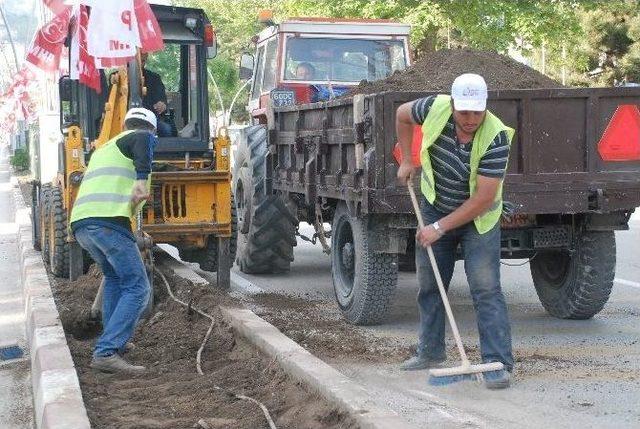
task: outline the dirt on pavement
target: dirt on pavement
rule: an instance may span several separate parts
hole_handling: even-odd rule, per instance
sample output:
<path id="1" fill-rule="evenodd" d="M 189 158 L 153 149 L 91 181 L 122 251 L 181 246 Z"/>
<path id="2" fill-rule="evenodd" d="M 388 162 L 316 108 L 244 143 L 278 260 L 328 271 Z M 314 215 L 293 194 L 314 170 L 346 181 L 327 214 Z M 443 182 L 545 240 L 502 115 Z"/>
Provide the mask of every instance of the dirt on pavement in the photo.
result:
<path id="1" fill-rule="evenodd" d="M 370 335 L 360 328 L 348 323 L 337 309 L 334 303 L 323 301 L 311 300 L 306 297 L 297 297 L 274 293 L 261 293 L 253 296 L 247 303 L 255 313 L 275 326 L 289 337 L 318 357 L 326 360 L 339 359 L 356 360 L 360 362 L 398 362 L 412 354 L 412 350 L 405 345 L 400 345 L 387 338 L 381 338 Z"/>
<path id="2" fill-rule="evenodd" d="M 483 51 L 466 49 L 445 49 L 426 54 L 405 70 L 397 72 L 385 79 L 372 82 L 364 81 L 348 94 L 369 94 L 386 91 L 440 91 L 448 93 L 455 78 L 464 73 L 477 73 L 484 77 L 490 90 L 509 89 L 560 88 L 564 86 L 535 70 L 511 58 L 492 51 Z"/>
<path id="3" fill-rule="evenodd" d="M 133 340 L 135 348 L 125 356 L 131 363 L 147 365 L 148 371 L 140 376 L 111 375 L 95 372 L 89 368 L 93 343 L 100 329 L 97 323 L 88 321 L 90 307 L 100 282 L 100 272 L 93 266 L 86 275 L 73 282 L 55 279 L 54 294 L 77 370 L 90 421 L 95 428 L 193 428 L 202 418 L 210 428 L 249 429 L 269 427 L 262 412 L 254 403 L 237 399 L 228 392 L 245 395 L 262 402 L 269 410 L 278 428 L 357 428 L 355 422 L 302 385 L 289 378 L 274 361 L 269 360 L 240 338 L 224 323 L 217 309 L 218 304 L 239 305 L 236 301 L 214 288 L 197 286 L 175 277 L 168 276 L 172 289 L 179 298 L 214 316 L 215 326 L 202 356 L 203 376 L 196 372 L 196 354 L 211 322 L 168 298 L 164 285 L 157 276 L 154 314 L 140 324 Z"/>

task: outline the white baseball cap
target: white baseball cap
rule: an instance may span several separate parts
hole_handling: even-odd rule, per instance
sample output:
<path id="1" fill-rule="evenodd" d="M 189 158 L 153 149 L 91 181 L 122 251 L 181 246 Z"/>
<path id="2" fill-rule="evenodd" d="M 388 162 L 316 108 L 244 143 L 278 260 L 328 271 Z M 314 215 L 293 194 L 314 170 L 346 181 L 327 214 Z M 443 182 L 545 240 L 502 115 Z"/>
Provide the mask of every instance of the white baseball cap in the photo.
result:
<path id="1" fill-rule="evenodd" d="M 467 73 L 457 77 L 452 84 L 451 93 L 455 110 L 460 111 L 482 111 L 486 110 L 487 91 L 487 86 L 483 77 L 477 74 Z"/>
<path id="2" fill-rule="evenodd" d="M 148 109 L 139 107 L 135 107 L 128 110 L 125 116 L 125 123 L 130 119 L 136 119 L 144 121 L 152 125 L 155 130 L 157 127 L 157 119 L 155 114 Z"/>

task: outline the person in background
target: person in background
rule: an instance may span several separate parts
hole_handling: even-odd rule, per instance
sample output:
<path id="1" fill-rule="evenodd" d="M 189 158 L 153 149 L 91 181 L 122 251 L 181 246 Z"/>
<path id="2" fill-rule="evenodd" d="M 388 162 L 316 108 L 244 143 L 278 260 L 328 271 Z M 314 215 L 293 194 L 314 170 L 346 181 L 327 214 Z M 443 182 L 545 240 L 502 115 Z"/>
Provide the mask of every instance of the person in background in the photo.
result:
<path id="1" fill-rule="evenodd" d="M 315 69 L 312 64 L 306 62 L 302 62 L 297 65 L 296 72 L 296 80 L 315 80 Z"/>
<path id="2" fill-rule="evenodd" d="M 172 134 L 172 128 L 170 124 L 163 121 L 161 117 L 167 110 L 167 99 L 165 86 L 159 74 L 149 70 L 145 67 L 148 57 L 148 53 L 141 53 L 141 59 L 143 70 L 143 75 L 147 91 L 142 101 L 145 109 L 155 112 L 157 119 L 157 133 L 159 137 L 170 137 Z"/>

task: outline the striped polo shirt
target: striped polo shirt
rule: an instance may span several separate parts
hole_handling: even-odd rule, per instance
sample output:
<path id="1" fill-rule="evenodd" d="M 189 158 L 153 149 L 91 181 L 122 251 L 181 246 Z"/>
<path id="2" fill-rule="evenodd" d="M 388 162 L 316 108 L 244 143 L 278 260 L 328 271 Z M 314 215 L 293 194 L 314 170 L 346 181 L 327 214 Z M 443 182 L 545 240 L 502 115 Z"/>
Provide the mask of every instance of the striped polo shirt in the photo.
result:
<path id="1" fill-rule="evenodd" d="M 473 142 L 465 144 L 459 142 L 456 134 L 453 116 L 451 116 L 441 134 L 429 149 L 435 184 L 436 198 L 433 206 L 442 213 L 451 213 L 463 204 L 470 196 L 469 187 L 471 151 Z M 508 136 L 502 130 L 496 137 L 480 161 L 477 174 L 493 178 L 504 178 L 509 154 Z M 415 101 L 412 107 L 413 120 L 418 124 L 423 124 L 436 96 L 429 96 Z"/>

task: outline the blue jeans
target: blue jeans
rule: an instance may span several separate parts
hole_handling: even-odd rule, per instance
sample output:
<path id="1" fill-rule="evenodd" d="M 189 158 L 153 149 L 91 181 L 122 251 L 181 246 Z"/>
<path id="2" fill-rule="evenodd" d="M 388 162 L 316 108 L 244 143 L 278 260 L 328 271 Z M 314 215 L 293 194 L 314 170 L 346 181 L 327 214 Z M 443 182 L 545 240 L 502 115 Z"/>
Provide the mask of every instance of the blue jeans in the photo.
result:
<path id="1" fill-rule="evenodd" d="M 445 289 L 448 289 L 453 274 L 457 246 L 461 245 L 465 269 L 477 318 L 481 353 L 483 362 L 502 362 L 507 370 L 512 370 L 514 362 L 512 352 L 510 326 L 506 303 L 500 285 L 500 227 L 499 223 L 491 230 L 484 234 L 479 234 L 473 221 L 456 229 L 449 231 L 432 246 Z M 419 355 L 436 359 L 445 357 L 445 320 L 446 314 L 426 249 L 416 244 L 416 264 L 418 281 L 420 287 L 417 300 L 420 320 L 418 350 Z M 421 210 L 426 225 L 430 224 L 446 216 L 430 205 L 423 196 L 421 200 Z"/>
<path id="2" fill-rule="evenodd" d="M 102 319 L 103 331 L 96 344 L 94 352 L 95 357 L 109 356 L 122 351 L 128 340 L 132 337 L 139 318 L 146 306 L 150 297 L 150 286 L 145 267 L 136 243 L 121 233 L 105 226 L 86 224 L 77 228 L 74 233 L 77 241 L 91 256 L 99 264 L 104 276 Z"/>
<path id="3" fill-rule="evenodd" d="M 157 133 L 158 137 L 171 137 L 172 135 L 172 128 L 170 124 L 165 122 L 160 119 L 157 119 Z"/>

